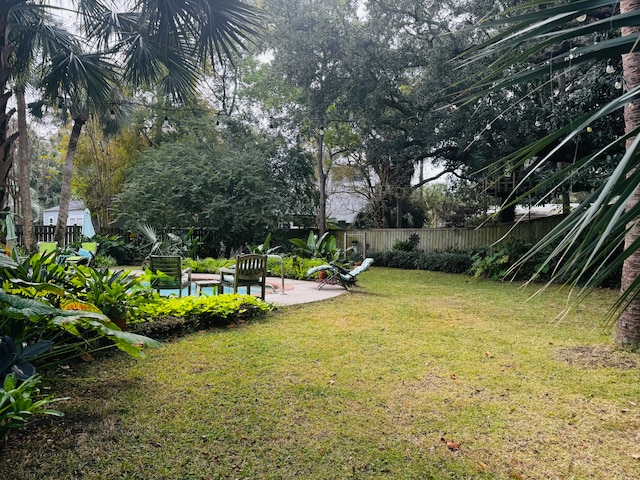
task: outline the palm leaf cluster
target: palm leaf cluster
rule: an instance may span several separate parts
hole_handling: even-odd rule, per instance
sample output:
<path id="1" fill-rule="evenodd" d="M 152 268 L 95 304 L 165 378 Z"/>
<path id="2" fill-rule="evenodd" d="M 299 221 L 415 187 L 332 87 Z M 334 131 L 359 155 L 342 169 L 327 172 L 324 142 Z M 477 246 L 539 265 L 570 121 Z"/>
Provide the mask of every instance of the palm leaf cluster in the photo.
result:
<path id="1" fill-rule="evenodd" d="M 487 20 L 484 28 L 503 28 L 485 42 L 462 55 L 463 65 L 470 65 L 482 59 L 490 61 L 490 66 L 471 78 L 456 101 L 472 103 L 488 93 L 509 91 L 514 84 L 536 85 L 554 83 L 559 75 L 582 68 L 598 68 L 613 81 L 619 82 L 620 96 L 579 118 L 566 118 L 563 126 L 543 138 L 503 159 L 493 167 L 498 171 L 527 167 L 528 176 L 549 163 L 557 152 L 592 125 L 611 115 L 620 115 L 621 111 L 633 109 L 640 95 L 640 85 L 625 78 L 620 56 L 637 51 L 640 34 L 626 29 L 640 25 L 640 8 L 620 9 L 617 1 L 603 0 L 577 0 L 557 2 L 536 1 L 517 6 Z M 539 252 L 550 251 L 547 263 L 559 261 L 552 280 L 562 279 L 575 286 L 581 285 L 582 296 L 599 285 L 640 250 L 640 239 L 630 238 L 640 218 L 640 206 L 634 200 L 640 181 L 640 172 L 637 168 L 640 140 L 636 137 L 640 124 L 634 125 L 627 120 L 627 133 L 612 138 L 604 148 L 579 158 L 544 182 L 509 202 L 516 202 L 536 191 L 544 190 L 548 196 L 578 173 L 601 161 L 615 148 L 626 147 L 626 152 L 609 178 L 568 215 L 562 223 L 521 260 L 521 265 Z M 640 294 L 640 278 L 636 278 L 626 289 L 612 309 L 612 318 L 624 310 Z"/>

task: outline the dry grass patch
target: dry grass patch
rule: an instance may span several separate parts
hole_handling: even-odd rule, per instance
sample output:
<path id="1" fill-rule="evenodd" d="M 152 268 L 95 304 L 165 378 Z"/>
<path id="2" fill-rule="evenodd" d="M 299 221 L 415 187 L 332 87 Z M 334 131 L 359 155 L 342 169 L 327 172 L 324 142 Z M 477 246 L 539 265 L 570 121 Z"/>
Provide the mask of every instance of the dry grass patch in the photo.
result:
<path id="1" fill-rule="evenodd" d="M 73 397 L 64 406 L 66 418 L 41 420 L 16 437 L 0 468 L 0 478 L 169 479 L 245 478 L 374 479 L 481 479 L 636 479 L 640 470 L 640 421 L 637 355 L 616 351 L 594 320 L 603 314 L 616 292 L 600 291 L 560 324 L 554 320 L 565 297 L 551 291 L 527 302 L 530 293 L 514 285 L 472 280 L 467 277 L 376 268 L 362 275 L 359 290 L 330 301 L 284 309 L 265 320 L 187 336 L 150 353 L 149 360 L 135 361 L 118 355 L 86 365 L 73 373 L 80 378 L 55 381 L 55 392 Z"/>

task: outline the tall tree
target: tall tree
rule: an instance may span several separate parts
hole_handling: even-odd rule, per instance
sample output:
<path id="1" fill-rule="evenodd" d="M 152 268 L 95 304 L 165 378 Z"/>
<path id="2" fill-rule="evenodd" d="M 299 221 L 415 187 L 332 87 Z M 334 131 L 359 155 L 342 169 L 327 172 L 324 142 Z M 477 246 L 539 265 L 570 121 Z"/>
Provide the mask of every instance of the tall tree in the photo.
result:
<path id="1" fill-rule="evenodd" d="M 30 160 L 26 97 L 25 92 L 28 85 L 35 82 L 35 71 L 43 64 L 62 51 L 67 51 L 74 47 L 74 37 L 41 9 L 23 9 L 12 11 L 12 20 L 20 27 L 14 35 L 17 48 L 22 54 L 15 57 L 12 74 L 12 79 L 15 83 L 16 103 L 18 122 L 18 174 L 19 193 L 21 209 L 20 216 L 23 229 L 23 244 L 28 251 L 34 247 L 34 240 L 30 180 Z"/>
<path id="2" fill-rule="evenodd" d="M 311 196 L 312 176 L 309 156 L 296 149 L 288 149 L 278 139 L 263 135 L 233 121 L 224 121 L 224 128 L 215 128 L 215 115 L 202 114 L 199 118 L 189 115 L 175 127 L 183 133 L 197 129 L 197 135 L 181 135 L 173 141 L 169 139 L 143 153 L 132 168 L 122 192 L 117 199 L 118 220 L 134 230 L 138 222 L 148 223 L 158 229 L 170 227 L 208 227 L 217 241 L 236 248 L 263 240 L 269 231 L 302 215 L 309 213 L 309 205 L 304 201 Z"/>

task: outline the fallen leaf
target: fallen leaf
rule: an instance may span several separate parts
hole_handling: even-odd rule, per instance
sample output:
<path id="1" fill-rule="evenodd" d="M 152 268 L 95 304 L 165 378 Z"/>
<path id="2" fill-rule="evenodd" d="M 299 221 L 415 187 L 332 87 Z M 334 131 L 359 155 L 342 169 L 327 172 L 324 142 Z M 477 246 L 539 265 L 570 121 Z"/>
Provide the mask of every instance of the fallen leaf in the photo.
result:
<path id="1" fill-rule="evenodd" d="M 444 444 L 445 443 L 448 449 L 454 451 L 459 450 L 461 447 L 460 443 L 456 442 L 452 440 L 448 440 L 443 437 L 442 436 L 441 440 Z"/>
<path id="2" fill-rule="evenodd" d="M 489 466 L 485 463 L 481 461 L 480 460 L 478 467 L 478 473 L 488 472 L 492 472 L 492 470 L 490 466 Z"/>
<path id="3" fill-rule="evenodd" d="M 329 379 L 329 384 L 332 385 L 336 382 L 332 379 L 330 381 Z"/>
<path id="4" fill-rule="evenodd" d="M 633 459 L 638 460 L 640 460 L 640 454 L 633 454 L 631 455 Z"/>
<path id="5" fill-rule="evenodd" d="M 86 362 L 92 362 L 94 359 L 90 354 L 86 353 L 80 356 L 81 359 Z"/>
<path id="6" fill-rule="evenodd" d="M 494 358 L 494 356 L 491 352 L 487 351 L 486 350 L 485 355 L 489 358 Z"/>
<path id="7" fill-rule="evenodd" d="M 457 375 L 454 373 L 449 376 L 453 379 L 457 379 Z"/>

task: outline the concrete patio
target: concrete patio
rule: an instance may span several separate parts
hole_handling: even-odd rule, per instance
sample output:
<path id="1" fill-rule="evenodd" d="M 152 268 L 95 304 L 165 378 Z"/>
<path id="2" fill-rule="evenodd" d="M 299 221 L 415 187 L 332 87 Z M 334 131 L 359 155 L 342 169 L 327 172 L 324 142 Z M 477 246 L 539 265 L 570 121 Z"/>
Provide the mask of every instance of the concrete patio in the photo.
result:
<path id="1" fill-rule="evenodd" d="M 347 291 L 340 285 L 325 285 L 322 289 L 318 289 L 318 283 L 314 281 L 307 281 L 288 279 L 284 279 L 284 292 L 282 289 L 282 279 L 278 277 L 267 277 L 267 284 L 274 288 L 267 287 L 265 300 L 274 305 L 293 305 L 314 302 L 324 300 L 338 296 Z M 219 276 L 214 274 L 207 274 L 195 273 L 191 275 L 194 282 L 213 280 L 219 279 Z M 244 288 L 239 291 L 244 294 Z"/>

